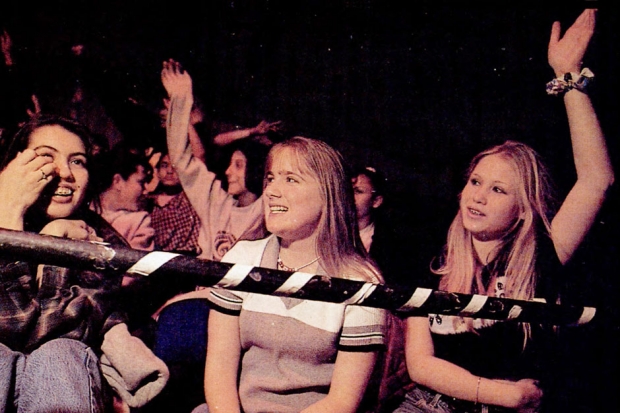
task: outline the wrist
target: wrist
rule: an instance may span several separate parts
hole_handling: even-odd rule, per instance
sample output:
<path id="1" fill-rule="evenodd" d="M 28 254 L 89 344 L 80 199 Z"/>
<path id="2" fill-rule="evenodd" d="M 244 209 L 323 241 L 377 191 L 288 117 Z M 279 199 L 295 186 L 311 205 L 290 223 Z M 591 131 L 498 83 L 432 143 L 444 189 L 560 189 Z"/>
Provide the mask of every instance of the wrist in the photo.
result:
<path id="1" fill-rule="evenodd" d="M 594 78 L 594 74 L 586 67 L 579 72 L 567 72 L 550 81 L 546 85 L 546 90 L 547 94 L 557 96 L 562 95 L 569 91 L 574 89 L 586 94 L 588 87 Z"/>

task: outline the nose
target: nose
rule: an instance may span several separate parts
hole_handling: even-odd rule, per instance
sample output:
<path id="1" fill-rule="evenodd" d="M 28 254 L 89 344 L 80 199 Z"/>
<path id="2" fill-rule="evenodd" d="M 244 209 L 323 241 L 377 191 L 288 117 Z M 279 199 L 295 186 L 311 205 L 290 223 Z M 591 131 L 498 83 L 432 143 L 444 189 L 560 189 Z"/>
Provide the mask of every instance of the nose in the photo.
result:
<path id="1" fill-rule="evenodd" d="M 229 165 L 227 169 L 225 171 L 225 175 L 228 179 L 232 174 L 232 165 Z"/>
<path id="2" fill-rule="evenodd" d="M 73 178 L 73 173 L 70 166 L 68 159 L 67 161 L 56 161 L 55 164 L 55 168 L 58 175 L 61 179 L 68 180 L 72 180 Z"/>
<path id="3" fill-rule="evenodd" d="M 269 198 L 278 198 L 281 196 L 281 192 L 278 184 L 274 181 L 270 182 L 268 182 L 263 192 Z"/>
<path id="4" fill-rule="evenodd" d="M 479 187 L 474 190 L 473 197 L 474 202 L 482 204 L 486 204 L 487 197 L 486 196 L 486 192 L 484 188 Z"/>

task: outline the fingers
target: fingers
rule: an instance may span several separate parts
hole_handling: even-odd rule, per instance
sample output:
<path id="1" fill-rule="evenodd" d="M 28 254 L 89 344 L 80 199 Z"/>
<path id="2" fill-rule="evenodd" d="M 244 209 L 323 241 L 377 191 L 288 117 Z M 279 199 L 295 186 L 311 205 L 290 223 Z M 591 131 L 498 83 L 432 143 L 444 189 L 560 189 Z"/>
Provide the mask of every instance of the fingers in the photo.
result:
<path id="1" fill-rule="evenodd" d="M 552 26 L 551 34 L 550 39 L 550 43 L 549 41 L 550 46 L 558 43 L 560 38 L 561 26 L 560 22 L 559 21 L 555 21 Z"/>

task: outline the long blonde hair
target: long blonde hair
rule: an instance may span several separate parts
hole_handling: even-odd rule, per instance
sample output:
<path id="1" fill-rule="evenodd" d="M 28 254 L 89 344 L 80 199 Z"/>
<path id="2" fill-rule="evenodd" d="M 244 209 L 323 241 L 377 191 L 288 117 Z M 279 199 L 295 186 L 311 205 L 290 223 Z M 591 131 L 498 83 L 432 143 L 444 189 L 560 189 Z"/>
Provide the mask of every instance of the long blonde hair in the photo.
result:
<path id="1" fill-rule="evenodd" d="M 375 282 L 382 282 L 382 278 L 376 266 L 368 259 L 359 237 L 353 198 L 352 185 L 343 165 L 342 156 L 334 149 L 322 141 L 298 136 L 276 144 L 269 152 L 266 164 L 268 170 L 276 156 L 286 149 L 290 149 L 300 169 L 317 179 L 324 202 L 322 214 L 319 225 L 316 249 L 322 265 L 330 276 L 345 278 L 364 278 L 364 281 Z"/>
<path id="2" fill-rule="evenodd" d="M 513 164 L 519 184 L 517 194 L 517 200 L 521 215 L 505 233 L 496 252 L 503 257 L 504 263 L 499 270 L 506 276 L 505 292 L 507 297 L 526 300 L 533 298 L 537 281 L 536 264 L 537 232 L 541 230 L 550 236 L 550 220 L 555 211 L 555 202 L 553 198 L 553 189 L 549 175 L 538 154 L 528 145 L 513 141 L 507 141 L 502 144 L 495 146 L 476 155 L 471 162 L 467 171 L 468 178 L 480 160 L 489 155 L 499 155 Z M 470 294 L 475 283 L 479 285 L 481 266 L 476 260 L 473 248 L 471 233 L 464 228 L 460 209 L 448 230 L 447 241 L 440 267 L 431 271 L 442 276 L 439 287 L 443 290 Z"/>

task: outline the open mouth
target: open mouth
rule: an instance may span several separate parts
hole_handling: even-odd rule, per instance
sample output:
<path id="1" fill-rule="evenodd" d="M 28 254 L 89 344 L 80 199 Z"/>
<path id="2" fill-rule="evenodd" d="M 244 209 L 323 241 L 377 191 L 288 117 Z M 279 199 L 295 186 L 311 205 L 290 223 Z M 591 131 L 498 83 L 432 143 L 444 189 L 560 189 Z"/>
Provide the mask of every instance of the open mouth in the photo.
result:
<path id="1" fill-rule="evenodd" d="M 479 216 L 483 216 L 484 214 L 477 210 L 476 209 L 468 208 L 468 211 L 473 215 Z"/>
<path id="2" fill-rule="evenodd" d="M 74 192 L 72 189 L 64 187 L 60 187 L 58 188 L 57 188 L 53 195 L 55 196 L 68 197 L 72 196 Z"/>
<path id="3" fill-rule="evenodd" d="M 270 208 L 270 212 L 276 214 L 284 213 L 288 211 L 288 207 L 283 206 L 279 205 L 274 205 L 269 207 Z"/>

